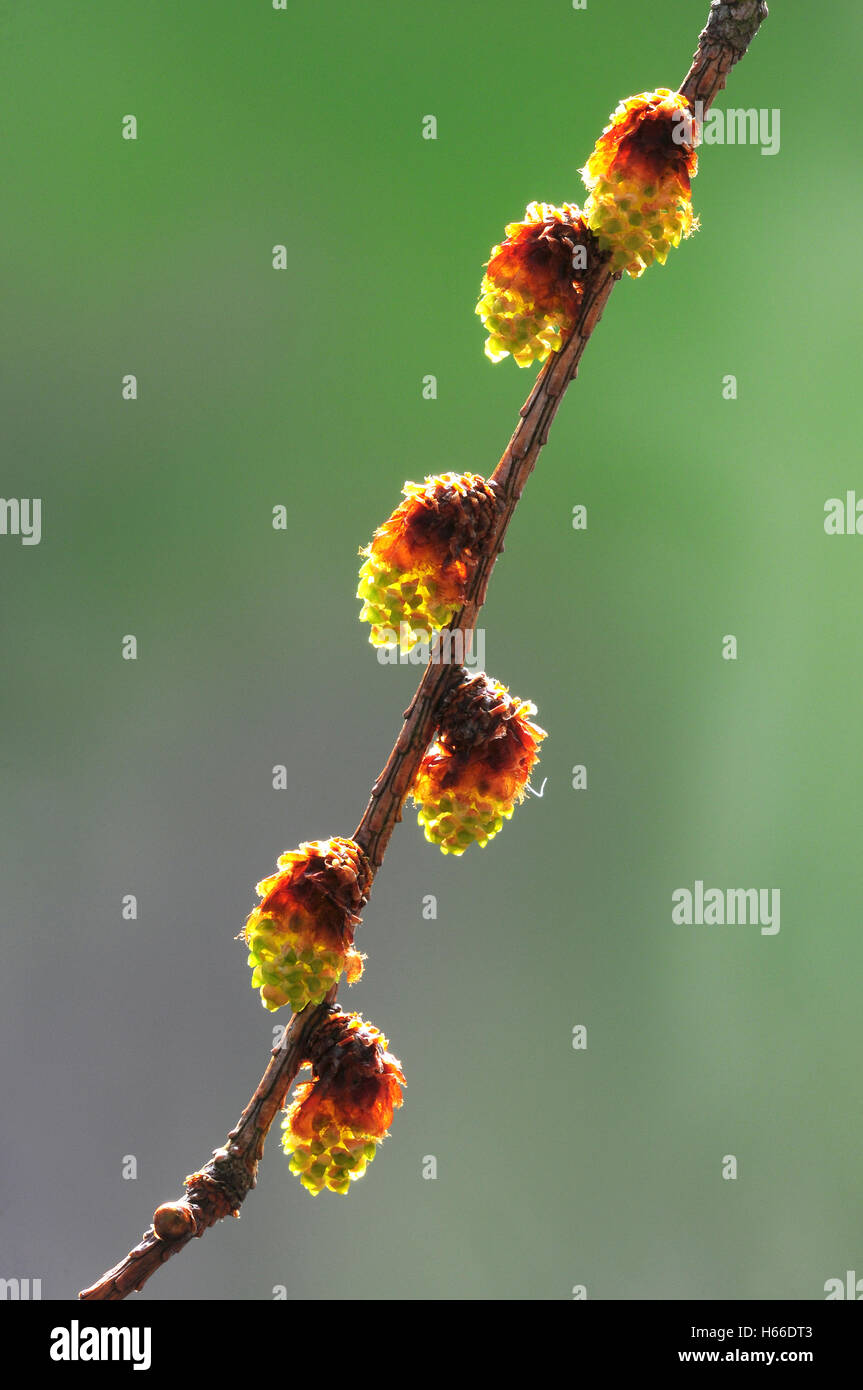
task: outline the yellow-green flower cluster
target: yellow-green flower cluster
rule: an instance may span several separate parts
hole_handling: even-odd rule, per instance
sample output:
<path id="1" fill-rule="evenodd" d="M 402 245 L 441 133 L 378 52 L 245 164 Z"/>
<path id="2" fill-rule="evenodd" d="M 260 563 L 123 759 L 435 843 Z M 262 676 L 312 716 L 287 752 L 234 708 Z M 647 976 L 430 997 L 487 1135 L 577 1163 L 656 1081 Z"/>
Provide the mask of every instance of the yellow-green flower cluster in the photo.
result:
<path id="1" fill-rule="evenodd" d="M 495 520 L 496 502 L 493 490 L 478 474 L 448 474 L 426 478 L 423 484 L 406 482 L 403 492 L 406 499 L 375 533 L 370 544 L 360 552 L 364 557 L 357 594 L 364 601 L 360 619 L 371 624 L 370 641 L 380 647 L 398 646 L 408 652 L 419 642 L 447 625 L 463 604 L 479 558 L 480 549 Z"/>
<path id="2" fill-rule="evenodd" d="M 375 1155 L 378 1141 L 355 1134 L 351 1127 L 328 1123 L 326 1116 L 320 1116 L 314 1139 L 309 1142 L 301 1141 L 289 1132 L 287 1117 L 283 1122 L 283 1149 L 291 1155 L 290 1170 L 299 1177 L 304 1187 L 314 1195 L 326 1189 L 345 1196 L 349 1190 L 350 1182 L 362 1176 Z"/>
<path id="3" fill-rule="evenodd" d="M 461 855 L 471 844 L 478 843 L 482 848 L 499 832 L 505 819 L 511 819 L 515 805 L 503 806 L 493 798 L 484 797 L 472 790 L 460 790 L 458 794 L 431 796 L 425 783 L 417 783 L 417 796 L 429 796 L 427 802 L 419 802 L 418 822 L 423 830 L 427 841 L 437 845 L 444 854 Z"/>
<path id="4" fill-rule="evenodd" d="M 295 1014 L 310 1004 L 319 1004 L 344 972 L 350 984 L 362 974 L 362 958 L 353 945 L 354 932 L 371 883 L 371 868 L 355 841 L 337 837 L 327 841 L 303 843 L 298 850 L 283 854 L 277 861 L 279 872 L 256 885 L 263 902 L 249 915 L 243 932 L 249 949 L 248 963 L 252 968 L 252 986 L 259 990 L 263 1006 L 272 1011 L 288 1004 Z"/>
<path id="5" fill-rule="evenodd" d="M 691 206 L 691 180 L 697 168 L 693 119 L 686 99 L 666 88 L 628 98 L 618 106 L 581 173 L 589 194 L 583 213 L 602 250 L 611 253 L 611 266 L 636 278 L 654 261 L 665 262 L 669 251 L 698 227 Z"/>
<path id="6" fill-rule="evenodd" d="M 253 970 L 251 987 L 259 989 L 264 1006 L 272 1011 L 288 1003 L 295 1014 L 310 1004 L 319 1004 L 333 985 L 337 984 L 346 966 L 345 956 L 339 952 L 327 950 L 318 943 L 303 947 L 303 943 L 314 931 L 314 924 L 305 913 L 297 912 L 279 921 L 265 917 L 259 919 L 249 931 L 249 963 Z M 361 965 L 353 975 L 354 980 L 361 972 Z"/>
<path id="7" fill-rule="evenodd" d="M 504 242 L 492 249 L 476 310 L 488 332 L 484 353 L 495 363 L 510 355 L 521 368 L 546 359 L 550 353 L 558 351 L 575 323 L 592 236 L 586 226 L 580 208 L 567 204 L 559 208 L 549 204 L 533 202 L 526 209 L 524 220 L 507 225 Z"/>
<path id="8" fill-rule="evenodd" d="M 426 839 L 447 854 L 460 855 L 474 842 L 484 847 L 512 815 L 516 804 L 524 798 L 526 785 L 538 756 L 538 743 L 546 734 L 529 718 L 536 713 L 534 704 L 512 697 L 503 685 L 482 673 L 470 679 L 466 674 L 444 708 L 435 743 L 423 759 L 411 792 Z"/>
<path id="9" fill-rule="evenodd" d="M 370 641 L 373 645 L 384 647 L 398 644 L 402 650 L 409 651 L 432 631 L 439 631 L 449 622 L 456 610 L 453 602 L 442 598 L 440 585 L 431 573 L 421 575 L 402 572 L 379 562 L 370 554 L 360 569 L 360 583 L 356 595 L 364 601 L 360 619 L 371 624 Z"/>
<path id="10" fill-rule="evenodd" d="M 291 1155 L 290 1170 L 299 1176 L 304 1187 L 314 1196 L 325 1189 L 345 1196 L 353 1182 L 362 1176 L 388 1131 L 395 1108 L 401 1105 L 405 1078 L 399 1061 L 388 1052 L 387 1038 L 357 1015 L 347 1015 L 335 1010 L 315 1036 L 313 1056 L 308 1059 L 313 1071 L 312 1081 L 300 1084 L 282 1122 L 282 1148 Z"/>

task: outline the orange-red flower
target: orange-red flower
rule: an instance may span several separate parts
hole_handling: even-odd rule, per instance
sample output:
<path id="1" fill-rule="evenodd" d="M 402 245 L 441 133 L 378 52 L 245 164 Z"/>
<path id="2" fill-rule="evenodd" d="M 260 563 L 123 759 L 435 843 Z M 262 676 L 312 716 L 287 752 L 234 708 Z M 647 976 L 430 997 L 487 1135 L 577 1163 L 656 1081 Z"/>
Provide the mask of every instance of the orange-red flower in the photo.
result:
<path id="1" fill-rule="evenodd" d="M 511 353 L 519 367 L 546 360 L 550 352 L 559 350 L 575 323 L 589 254 L 595 242 L 579 208 L 568 203 L 561 207 L 533 202 L 527 206 L 524 220 L 507 225 L 505 241 L 492 249 L 476 310 L 489 334 L 485 347 L 486 354 L 494 363 Z"/>
<path id="2" fill-rule="evenodd" d="M 501 829 L 504 819 L 511 818 L 515 805 L 524 798 L 526 785 L 538 756 L 538 744 L 546 733 L 530 720 L 536 706 L 511 696 L 504 686 L 482 673 L 468 679 L 467 673 L 444 708 L 434 745 L 422 760 L 411 794 L 419 809 L 418 819 L 428 841 L 437 844 L 443 852 L 459 855 L 474 841 L 483 846 Z"/>
<path id="3" fill-rule="evenodd" d="M 253 967 L 252 986 L 259 989 L 263 1005 L 271 1011 L 287 1004 L 297 1013 L 309 1003 L 318 1004 L 345 971 L 349 984 L 362 974 L 362 958 L 353 946 L 354 929 L 360 922 L 359 912 L 365 904 L 372 880 L 369 862 L 354 840 L 337 837 L 326 841 L 303 843 L 297 851 L 286 852 L 277 861 L 279 871 L 256 885 L 262 903 L 248 917 L 243 933 L 250 950 L 248 964 Z"/>
<path id="4" fill-rule="evenodd" d="M 691 179 L 697 171 L 694 123 L 690 108 L 684 97 L 666 88 L 631 97 L 618 105 L 581 174 L 590 193 L 583 212 L 602 249 L 612 253 L 612 266 L 637 278 L 654 259 L 664 263 L 669 250 L 698 227 L 691 207 Z"/>
<path id="5" fill-rule="evenodd" d="M 360 571 L 359 597 L 365 600 L 360 619 L 371 623 L 370 642 L 381 647 L 397 644 L 408 651 L 424 636 L 445 626 L 465 601 L 468 586 L 475 572 L 483 543 L 494 524 L 497 503 L 492 486 L 476 474 L 448 474 L 426 478 L 423 484 L 407 482 L 403 490 L 405 500 L 385 523 L 375 531 L 371 544 L 359 552 L 367 558 Z"/>
<path id="6" fill-rule="evenodd" d="M 304 1186 L 314 1195 L 325 1189 L 346 1195 L 351 1181 L 361 1177 L 388 1132 L 395 1108 L 401 1106 L 405 1078 L 399 1061 L 388 1052 L 387 1038 L 357 1015 L 346 1015 L 336 1010 L 315 1035 L 311 1057 L 312 1081 L 300 1084 L 282 1122 L 284 1151 L 291 1154 L 291 1170 L 299 1175 Z"/>

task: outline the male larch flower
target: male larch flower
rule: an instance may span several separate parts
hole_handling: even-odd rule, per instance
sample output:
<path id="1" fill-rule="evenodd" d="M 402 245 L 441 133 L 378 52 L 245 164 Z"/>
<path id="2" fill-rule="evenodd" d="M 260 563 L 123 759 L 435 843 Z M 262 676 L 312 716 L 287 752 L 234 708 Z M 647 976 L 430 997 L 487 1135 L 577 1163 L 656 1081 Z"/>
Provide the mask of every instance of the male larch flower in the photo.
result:
<path id="1" fill-rule="evenodd" d="M 249 947 L 248 964 L 253 967 L 252 986 L 259 989 L 263 1005 L 271 1011 L 289 1003 L 295 1014 L 310 1003 L 318 1005 L 344 972 L 350 984 L 362 975 L 362 958 L 353 945 L 355 927 L 360 923 L 359 911 L 365 905 L 373 876 L 367 858 L 353 840 L 336 837 L 327 841 L 303 843 L 298 850 L 284 853 L 277 861 L 279 871 L 256 885 L 262 903 L 248 917 L 243 934 Z"/>
<path id="2" fill-rule="evenodd" d="M 503 820 L 512 817 L 515 805 L 523 799 L 530 773 L 538 757 L 538 744 L 546 733 L 529 719 L 537 711 L 533 704 L 511 696 L 504 686 L 482 673 L 470 678 L 464 671 L 464 678 L 444 707 L 435 742 L 423 758 L 412 791 L 426 839 L 438 845 L 443 853 L 461 854 L 474 841 L 483 846 L 502 828 Z"/>
<path id="3" fill-rule="evenodd" d="M 590 251 L 595 242 L 579 207 L 565 203 L 562 207 L 534 202 L 527 206 L 524 221 L 507 224 L 505 240 L 493 248 L 481 286 L 481 297 L 475 309 L 489 333 L 484 353 L 495 363 L 511 353 L 519 367 L 545 361 L 552 351 L 558 351 L 575 323 Z"/>
<path id="4" fill-rule="evenodd" d="M 357 596 L 365 601 L 360 617 L 371 624 L 370 642 L 381 647 L 397 643 L 407 651 L 432 631 L 443 628 L 463 604 L 480 557 L 482 547 L 495 522 L 497 503 L 493 488 L 478 475 L 449 473 L 425 479 L 423 484 L 407 482 L 402 492 L 406 499 L 375 533 L 370 544 L 359 552 L 364 556 Z"/>
<path id="5" fill-rule="evenodd" d="M 352 1181 L 360 1178 L 388 1132 L 395 1108 L 401 1106 L 405 1078 L 399 1061 L 387 1051 L 388 1041 L 380 1032 L 357 1015 L 348 1015 L 336 1010 L 317 1032 L 313 1041 L 313 1055 L 307 1060 L 313 1071 L 312 1081 L 300 1084 L 282 1122 L 284 1151 L 291 1155 L 290 1168 L 314 1196 L 324 1189 L 346 1195 Z"/>
<path id="6" fill-rule="evenodd" d="M 583 212 L 603 251 L 611 252 L 613 268 L 637 277 L 655 260 L 664 263 L 669 250 L 698 227 L 691 206 L 691 179 L 697 171 L 694 122 L 686 99 L 667 88 L 628 97 L 616 109 L 581 173 L 590 194 Z"/>

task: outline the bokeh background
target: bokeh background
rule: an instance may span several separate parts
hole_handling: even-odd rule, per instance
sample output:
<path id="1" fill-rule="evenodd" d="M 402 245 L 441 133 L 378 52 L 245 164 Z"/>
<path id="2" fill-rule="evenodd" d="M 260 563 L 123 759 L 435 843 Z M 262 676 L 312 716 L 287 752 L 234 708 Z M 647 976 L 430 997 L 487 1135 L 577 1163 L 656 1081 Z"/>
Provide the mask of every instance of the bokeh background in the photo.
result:
<path id="1" fill-rule="evenodd" d="M 485 360 L 474 305 L 487 251 L 530 199 L 580 201 L 579 169 L 618 98 L 684 77 L 708 4 L 620 0 L 575 11 L 563 0 L 271 7 L 270 2 L 3 4 L 2 496 L 43 498 L 42 544 L 1 537 L 2 669 L 1 1275 L 41 1279 L 44 1298 L 69 1299 L 122 1255 L 233 1125 L 267 1061 L 274 1023 L 253 994 L 238 931 L 281 850 L 355 827 L 417 681 L 413 667 L 381 667 L 356 616 L 357 549 L 398 502 L 403 481 L 446 469 L 492 471 L 535 374 Z M 395 834 L 359 935 L 367 975 L 343 999 L 383 1029 L 408 1072 L 406 1102 L 378 1159 L 348 1200 L 306 1197 L 272 1138 L 240 1224 L 225 1223 L 158 1273 L 143 1299 L 269 1299 L 276 1284 L 302 1299 L 569 1299 L 577 1283 L 596 1299 L 823 1299 L 824 1281 L 861 1267 L 859 996 L 861 957 L 861 538 L 824 535 L 825 499 L 860 490 L 860 324 L 847 238 L 861 217 L 860 150 L 844 110 L 863 34 L 859 6 L 820 7 L 776 6 L 719 105 L 781 109 L 781 148 L 705 146 L 693 195 L 703 228 L 659 269 L 618 285 L 521 503 L 484 610 L 488 671 L 539 706 L 544 786 L 486 850 L 446 859 L 424 841 L 411 811 Z M 672 926 L 671 892 L 700 878 L 711 886 L 780 888 L 782 928 Z M 138 921 L 121 920 L 123 894 L 138 895 Z M 139 400 L 121 400 L 124 374 L 138 376 Z M 571 529 L 574 504 L 588 506 L 588 531 Z M 121 139 L 123 115 L 137 115 L 138 141 Z M 724 634 L 737 635 L 739 660 L 721 659 Z M 588 766 L 588 790 L 571 789 L 573 765 Z M 289 269 L 272 270 L 274 244 L 288 246 Z M 138 637 L 138 661 L 120 659 L 127 633 Z M 289 767 L 289 790 L 271 788 L 277 763 Z M 438 140 L 420 138 L 424 115 L 437 116 Z M 738 400 L 722 399 L 724 374 L 737 375 Z M 574 1025 L 587 1025 L 588 1050 L 572 1050 Z M 288 507 L 287 531 L 271 528 L 274 505 Z M 738 1180 L 722 1180 L 725 1154 L 737 1156 Z M 438 399 L 421 398 L 425 374 L 437 375 Z M 425 894 L 437 895 L 437 920 L 422 920 Z"/>

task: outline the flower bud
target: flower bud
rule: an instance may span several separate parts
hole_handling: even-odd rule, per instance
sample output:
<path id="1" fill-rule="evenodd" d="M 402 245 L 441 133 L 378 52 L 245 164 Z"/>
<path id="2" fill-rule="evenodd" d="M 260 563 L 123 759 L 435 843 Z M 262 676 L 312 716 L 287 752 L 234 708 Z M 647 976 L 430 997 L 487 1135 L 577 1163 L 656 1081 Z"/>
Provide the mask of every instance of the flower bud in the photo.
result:
<path id="1" fill-rule="evenodd" d="M 402 1090 L 405 1080 L 400 1062 L 388 1052 L 387 1038 L 360 1017 L 335 1010 L 314 1036 L 309 1064 L 312 1068 L 312 1080 L 299 1085 L 282 1122 L 282 1147 L 291 1157 L 290 1167 L 313 1196 L 326 1189 L 345 1195 L 352 1182 L 362 1176 L 388 1131 L 395 1108 L 402 1105 Z"/>
<path id="2" fill-rule="evenodd" d="M 497 504 L 494 489 L 476 474 L 448 474 L 426 478 L 423 484 L 406 482 L 403 492 L 406 499 L 374 534 L 371 544 L 359 552 L 367 558 L 361 568 L 357 596 L 365 601 L 359 618 L 372 624 L 369 641 L 378 646 L 398 645 L 409 651 L 423 635 L 445 627 L 464 602 L 479 560 L 482 545 L 494 525 Z"/>
<path id="3" fill-rule="evenodd" d="M 508 224 L 504 242 L 492 249 L 476 310 L 489 334 L 484 352 L 495 363 L 511 353 L 520 368 L 545 360 L 552 351 L 558 351 L 575 324 L 589 252 L 594 248 L 594 238 L 586 224 L 580 208 L 567 204 L 560 208 L 536 201 L 527 206 L 524 221 Z"/>
<path id="4" fill-rule="evenodd" d="M 694 121 L 686 99 L 666 88 L 631 97 L 617 107 L 581 173 L 590 194 L 583 212 L 603 251 L 610 252 L 612 268 L 637 278 L 655 259 L 664 264 L 669 250 L 699 226 L 691 206 L 691 179 L 697 171 Z"/>
<path id="5" fill-rule="evenodd" d="M 336 837 L 327 841 L 303 843 L 298 850 L 284 853 L 277 861 L 279 871 L 256 886 L 262 901 L 248 917 L 243 934 L 249 947 L 248 964 L 253 968 L 252 986 L 259 989 L 263 1005 L 272 1011 L 288 1003 L 295 1014 L 310 1003 L 318 1005 L 344 972 L 350 984 L 362 974 L 362 958 L 353 946 L 354 928 L 360 923 L 359 910 L 365 905 L 372 880 L 371 868 L 364 854 L 353 840 Z"/>
<path id="6" fill-rule="evenodd" d="M 155 1236 L 168 1243 L 178 1241 L 184 1237 L 196 1234 L 196 1223 L 187 1201 L 163 1203 L 156 1210 L 153 1217 L 153 1228 Z"/>
<path id="7" fill-rule="evenodd" d="M 504 686 L 482 673 L 471 678 L 465 677 L 444 706 L 435 742 L 422 761 L 411 794 L 419 809 L 418 819 L 427 840 L 438 845 L 443 852 L 459 855 L 474 841 L 484 846 L 499 830 L 525 795 L 525 787 L 538 756 L 536 747 L 546 733 L 529 719 L 536 711 L 534 704 L 512 697 Z"/>

